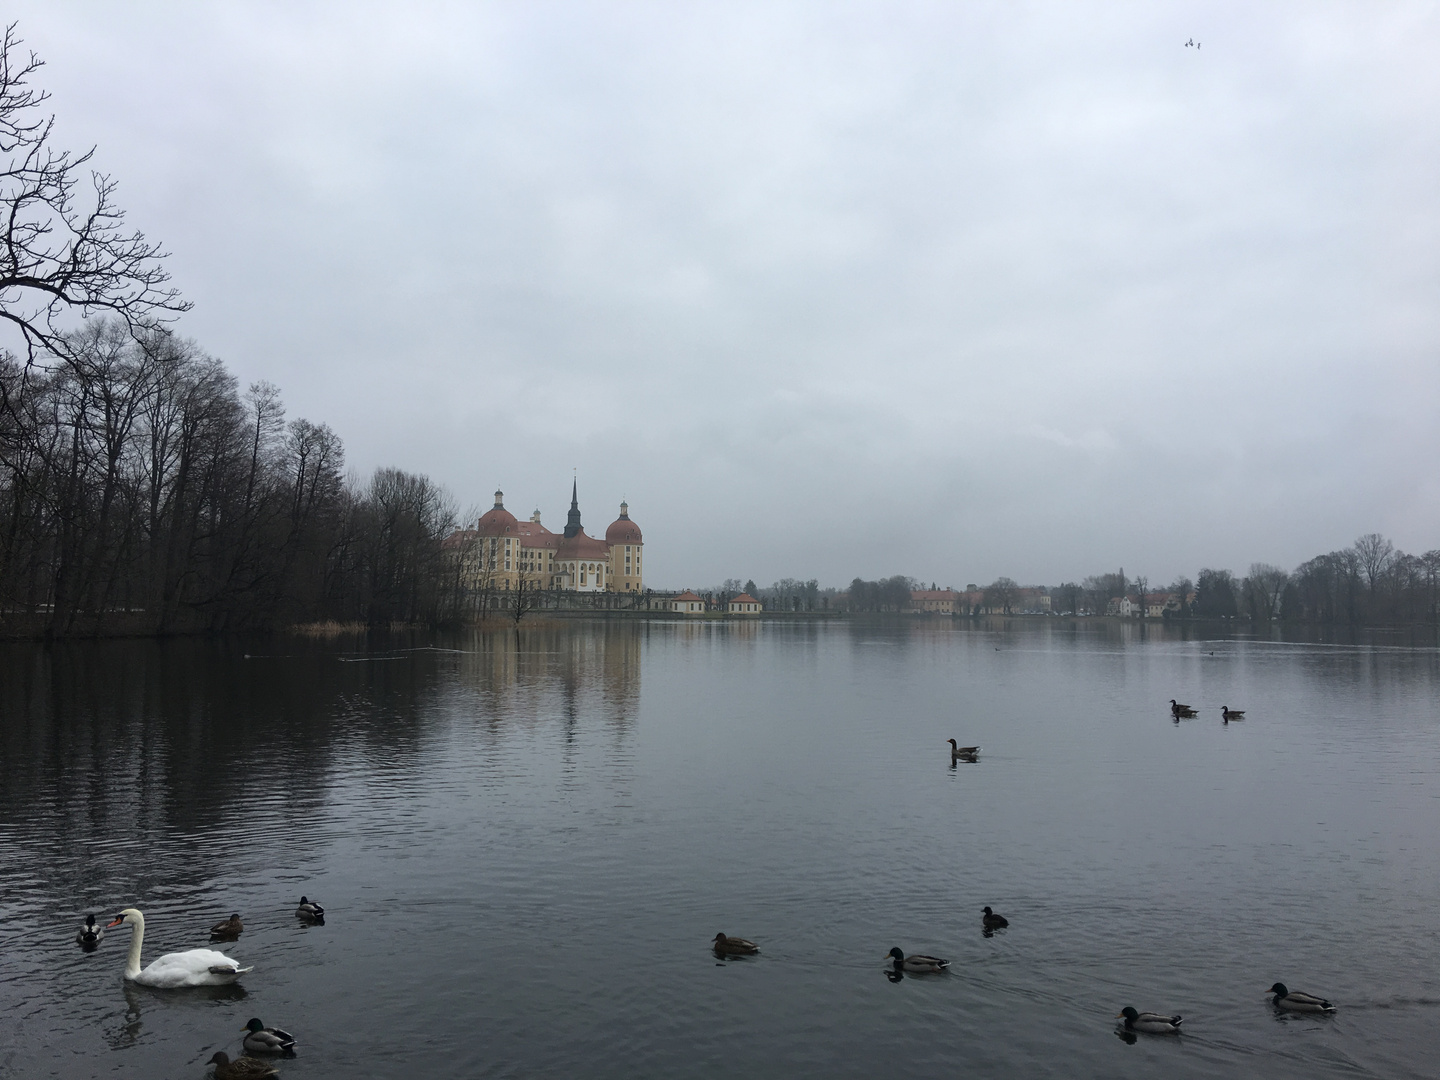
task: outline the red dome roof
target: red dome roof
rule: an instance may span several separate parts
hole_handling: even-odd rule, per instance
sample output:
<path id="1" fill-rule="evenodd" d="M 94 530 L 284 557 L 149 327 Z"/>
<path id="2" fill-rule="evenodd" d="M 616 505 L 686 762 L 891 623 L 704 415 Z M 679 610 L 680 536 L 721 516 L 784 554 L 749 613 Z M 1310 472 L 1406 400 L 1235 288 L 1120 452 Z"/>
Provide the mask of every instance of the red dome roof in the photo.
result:
<path id="1" fill-rule="evenodd" d="M 497 505 L 480 517 L 477 527 L 478 533 L 482 536 L 499 536 L 508 534 L 512 535 L 516 534 L 518 523 L 516 518 L 502 506 Z"/>
<path id="2" fill-rule="evenodd" d="M 643 544 L 641 530 L 628 516 L 628 504 L 622 501 L 620 508 L 620 517 L 608 527 L 605 536 L 606 542 L 612 545 L 617 544 Z"/>
<path id="3" fill-rule="evenodd" d="M 639 544 L 643 543 L 641 531 L 637 525 L 627 517 L 622 517 L 611 524 L 607 529 L 605 536 L 606 542 L 612 545 L 617 544 Z"/>

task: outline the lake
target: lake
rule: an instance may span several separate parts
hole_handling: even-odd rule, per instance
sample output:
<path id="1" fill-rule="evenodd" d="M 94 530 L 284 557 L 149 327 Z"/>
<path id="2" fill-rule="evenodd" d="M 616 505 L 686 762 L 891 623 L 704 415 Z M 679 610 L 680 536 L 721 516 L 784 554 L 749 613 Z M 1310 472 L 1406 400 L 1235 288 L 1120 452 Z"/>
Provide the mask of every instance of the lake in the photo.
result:
<path id="1" fill-rule="evenodd" d="M 453 635 L 0 645 L 0 1077 L 204 1077 L 214 1051 L 240 1054 L 240 1031 L 252 1015 L 296 1034 L 299 1056 L 277 1061 L 283 1078 L 946 1076 L 1384 1078 L 1433 1076 L 1440 1049 L 1440 652 L 1429 646 L 1258 641 L 1095 620 L 896 621 L 796 623 L 559 622 Z M 85 912 L 109 917 L 130 905 L 146 913 L 145 956 L 208 945 L 208 926 L 238 911 L 246 931 L 224 951 L 254 969 L 234 988 L 158 992 L 121 982 L 129 929 L 113 930 L 91 955 L 73 943 Z M 1184 1036 L 1117 1037 L 1114 1016 L 1124 1005 L 1185 1015 Z M 1278 1015 L 1264 997 L 1276 980 L 1336 1002 L 1334 1016 Z M 948 973 L 890 979 L 885 955 L 892 946 L 951 959 Z M 717 931 L 756 939 L 760 954 L 721 962 L 708 948 Z M 293 914 L 302 893 L 325 905 L 324 926 L 301 926 Z M 950 765 L 949 737 L 984 748 L 978 763 Z M 982 934 L 983 905 L 1009 917 L 1008 930 Z M 1171 697 L 1198 707 L 1198 719 L 1173 722 Z M 1221 705 L 1247 710 L 1244 722 L 1222 723 Z"/>

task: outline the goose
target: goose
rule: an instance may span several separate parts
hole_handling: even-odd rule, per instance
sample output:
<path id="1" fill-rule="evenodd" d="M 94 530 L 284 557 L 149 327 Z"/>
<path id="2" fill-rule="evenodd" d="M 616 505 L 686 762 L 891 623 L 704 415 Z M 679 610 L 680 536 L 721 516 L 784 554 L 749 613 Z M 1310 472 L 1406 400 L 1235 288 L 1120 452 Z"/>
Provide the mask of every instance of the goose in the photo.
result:
<path id="1" fill-rule="evenodd" d="M 97 947 L 104 935 L 104 929 L 96 924 L 96 919 L 92 913 L 85 916 L 85 922 L 77 933 L 76 938 L 77 943 L 87 950 L 91 950 Z"/>
<path id="2" fill-rule="evenodd" d="M 954 738 L 947 740 L 951 747 L 952 763 L 958 760 L 975 761 L 982 747 L 977 746 L 961 747 L 957 745 L 956 740 Z"/>
<path id="3" fill-rule="evenodd" d="M 1222 716 L 1226 722 L 1233 720 L 1243 720 L 1245 715 L 1245 710 L 1231 710 L 1226 706 L 1222 706 Z"/>
<path id="4" fill-rule="evenodd" d="M 737 937 L 730 937 L 722 933 L 717 933 L 712 943 L 714 950 L 718 953 L 741 955 L 758 953 L 759 947 L 752 941 Z"/>
<path id="5" fill-rule="evenodd" d="M 1160 1034 L 1178 1034 L 1183 1020 L 1180 1015 L 1169 1015 L 1146 1012 L 1140 1012 L 1128 1005 L 1115 1017 L 1124 1019 L 1124 1030 Z"/>
<path id="6" fill-rule="evenodd" d="M 215 1065 L 214 1074 L 216 1080 L 257 1080 L 278 1075 L 278 1070 L 268 1063 L 249 1057 L 241 1057 L 232 1062 L 226 1053 L 217 1051 L 207 1063 Z"/>
<path id="7" fill-rule="evenodd" d="M 265 1027 L 259 1018 L 252 1018 L 246 1026 L 243 1044 L 245 1051 L 253 1053 L 281 1053 L 292 1051 L 296 1045 L 294 1037 L 284 1030 Z"/>
<path id="8" fill-rule="evenodd" d="M 124 971 L 124 979 L 143 985 L 162 988 L 175 988 L 208 985 L 227 985 L 236 982 L 241 974 L 250 971 L 252 967 L 241 968 L 235 960 L 215 950 L 197 949 L 161 955 L 142 971 L 140 965 L 144 928 L 144 916 L 138 909 L 128 908 L 121 911 L 105 929 L 127 924 L 134 928 Z"/>
<path id="9" fill-rule="evenodd" d="M 1004 917 L 998 914 L 994 913 L 990 907 L 986 905 L 983 909 L 982 921 L 985 929 L 996 929 L 1008 927 L 1008 920 Z"/>
<path id="10" fill-rule="evenodd" d="M 303 894 L 295 913 L 298 918 L 314 921 L 323 921 L 325 912 L 323 907 L 318 903 L 311 901 Z"/>
<path id="11" fill-rule="evenodd" d="M 935 973 L 942 972 L 950 966 L 951 961 L 917 953 L 908 957 L 896 946 L 887 954 L 887 958 L 892 960 L 894 969 L 922 973 Z"/>
<path id="12" fill-rule="evenodd" d="M 1189 705 L 1179 703 L 1174 699 L 1170 699 L 1171 708 L 1172 714 L 1178 717 L 1187 714 L 1192 716 L 1195 715 L 1195 710 Z"/>
<path id="13" fill-rule="evenodd" d="M 1323 998 L 1300 992 L 1289 991 L 1285 984 L 1277 982 L 1265 993 L 1274 994 L 1274 1005 L 1277 1009 L 1300 1012 L 1333 1013 L 1336 1007 Z"/>
<path id="14" fill-rule="evenodd" d="M 230 918 L 214 925 L 210 929 L 210 934 L 212 938 L 236 939 L 243 932 L 244 926 L 238 913 L 233 913 Z"/>

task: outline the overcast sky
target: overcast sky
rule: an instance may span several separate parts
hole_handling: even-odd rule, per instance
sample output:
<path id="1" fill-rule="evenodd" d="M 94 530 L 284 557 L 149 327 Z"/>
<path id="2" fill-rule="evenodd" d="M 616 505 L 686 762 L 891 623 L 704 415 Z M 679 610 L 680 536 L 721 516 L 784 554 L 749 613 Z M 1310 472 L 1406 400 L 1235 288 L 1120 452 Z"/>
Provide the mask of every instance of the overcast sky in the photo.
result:
<path id="1" fill-rule="evenodd" d="M 899 572 L 958 586 L 1002 576 L 1050 584 L 1121 566 L 1159 581 L 1206 566 L 1293 565 L 1375 530 L 1412 552 L 1440 547 L 1440 14 L 1433 3 L 709 4 L 94 4 L 10 3 L 27 46 L 40 53 L 62 144 L 96 147 L 133 225 L 168 247 L 174 281 L 196 305 L 177 327 L 249 380 L 277 382 L 290 411 L 338 430 L 357 475 L 386 464 L 431 474 L 468 507 L 502 486 L 510 510 L 561 527 L 576 469 L 587 532 L 602 535 L 624 496 L 647 541 L 647 585 L 701 586 L 729 578 L 818 577 L 824 585 Z"/>

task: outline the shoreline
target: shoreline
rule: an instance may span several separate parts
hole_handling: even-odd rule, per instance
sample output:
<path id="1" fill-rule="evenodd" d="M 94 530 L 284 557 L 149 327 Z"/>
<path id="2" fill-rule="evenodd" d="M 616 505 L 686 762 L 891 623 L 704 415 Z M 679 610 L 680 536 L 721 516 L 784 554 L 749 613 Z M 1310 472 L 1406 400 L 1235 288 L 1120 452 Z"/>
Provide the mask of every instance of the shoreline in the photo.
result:
<path id="1" fill-rule="evenodd" d="M 490 632 L 586 621 L 716 624 L 853 622 L 898 625 L 924 625 L 949 624 L 968 627 L 1015 623 L 1027 625 L 1134 627 L 1142 629 L 1195 630 L 1219 636 L 1285 640 L 1289 632 L 1322 637 L 1425 632 L 1440 640 L 1440 626 L 1426 622 L 1375 625 L 1278 621 L 1259 625 L 1248 619 L 1169 619 L 1111 615 L 997 614 L 963 615 L 929 612 L 767 611 L 742 614 L 723 612 L 686 613 L 630 609 L 547 609 L 530 613 L 518 623 L 507 615 L 443 624 L 395 623 L 372 625 L 357 621 L 326 620 L 267 627 L 221 629 L 209 628 L 176 628 L 158 630 L 135 617 L 106 620 L 103 626 L 93 621 L 62 636 L 47 631 L 40 616 L 0 617 L 0 642 L 62 643 L 110 640 L 220 639 L 243 637 L 296 637 L 323 640 L 351 636 L 472 631 Z"/>

